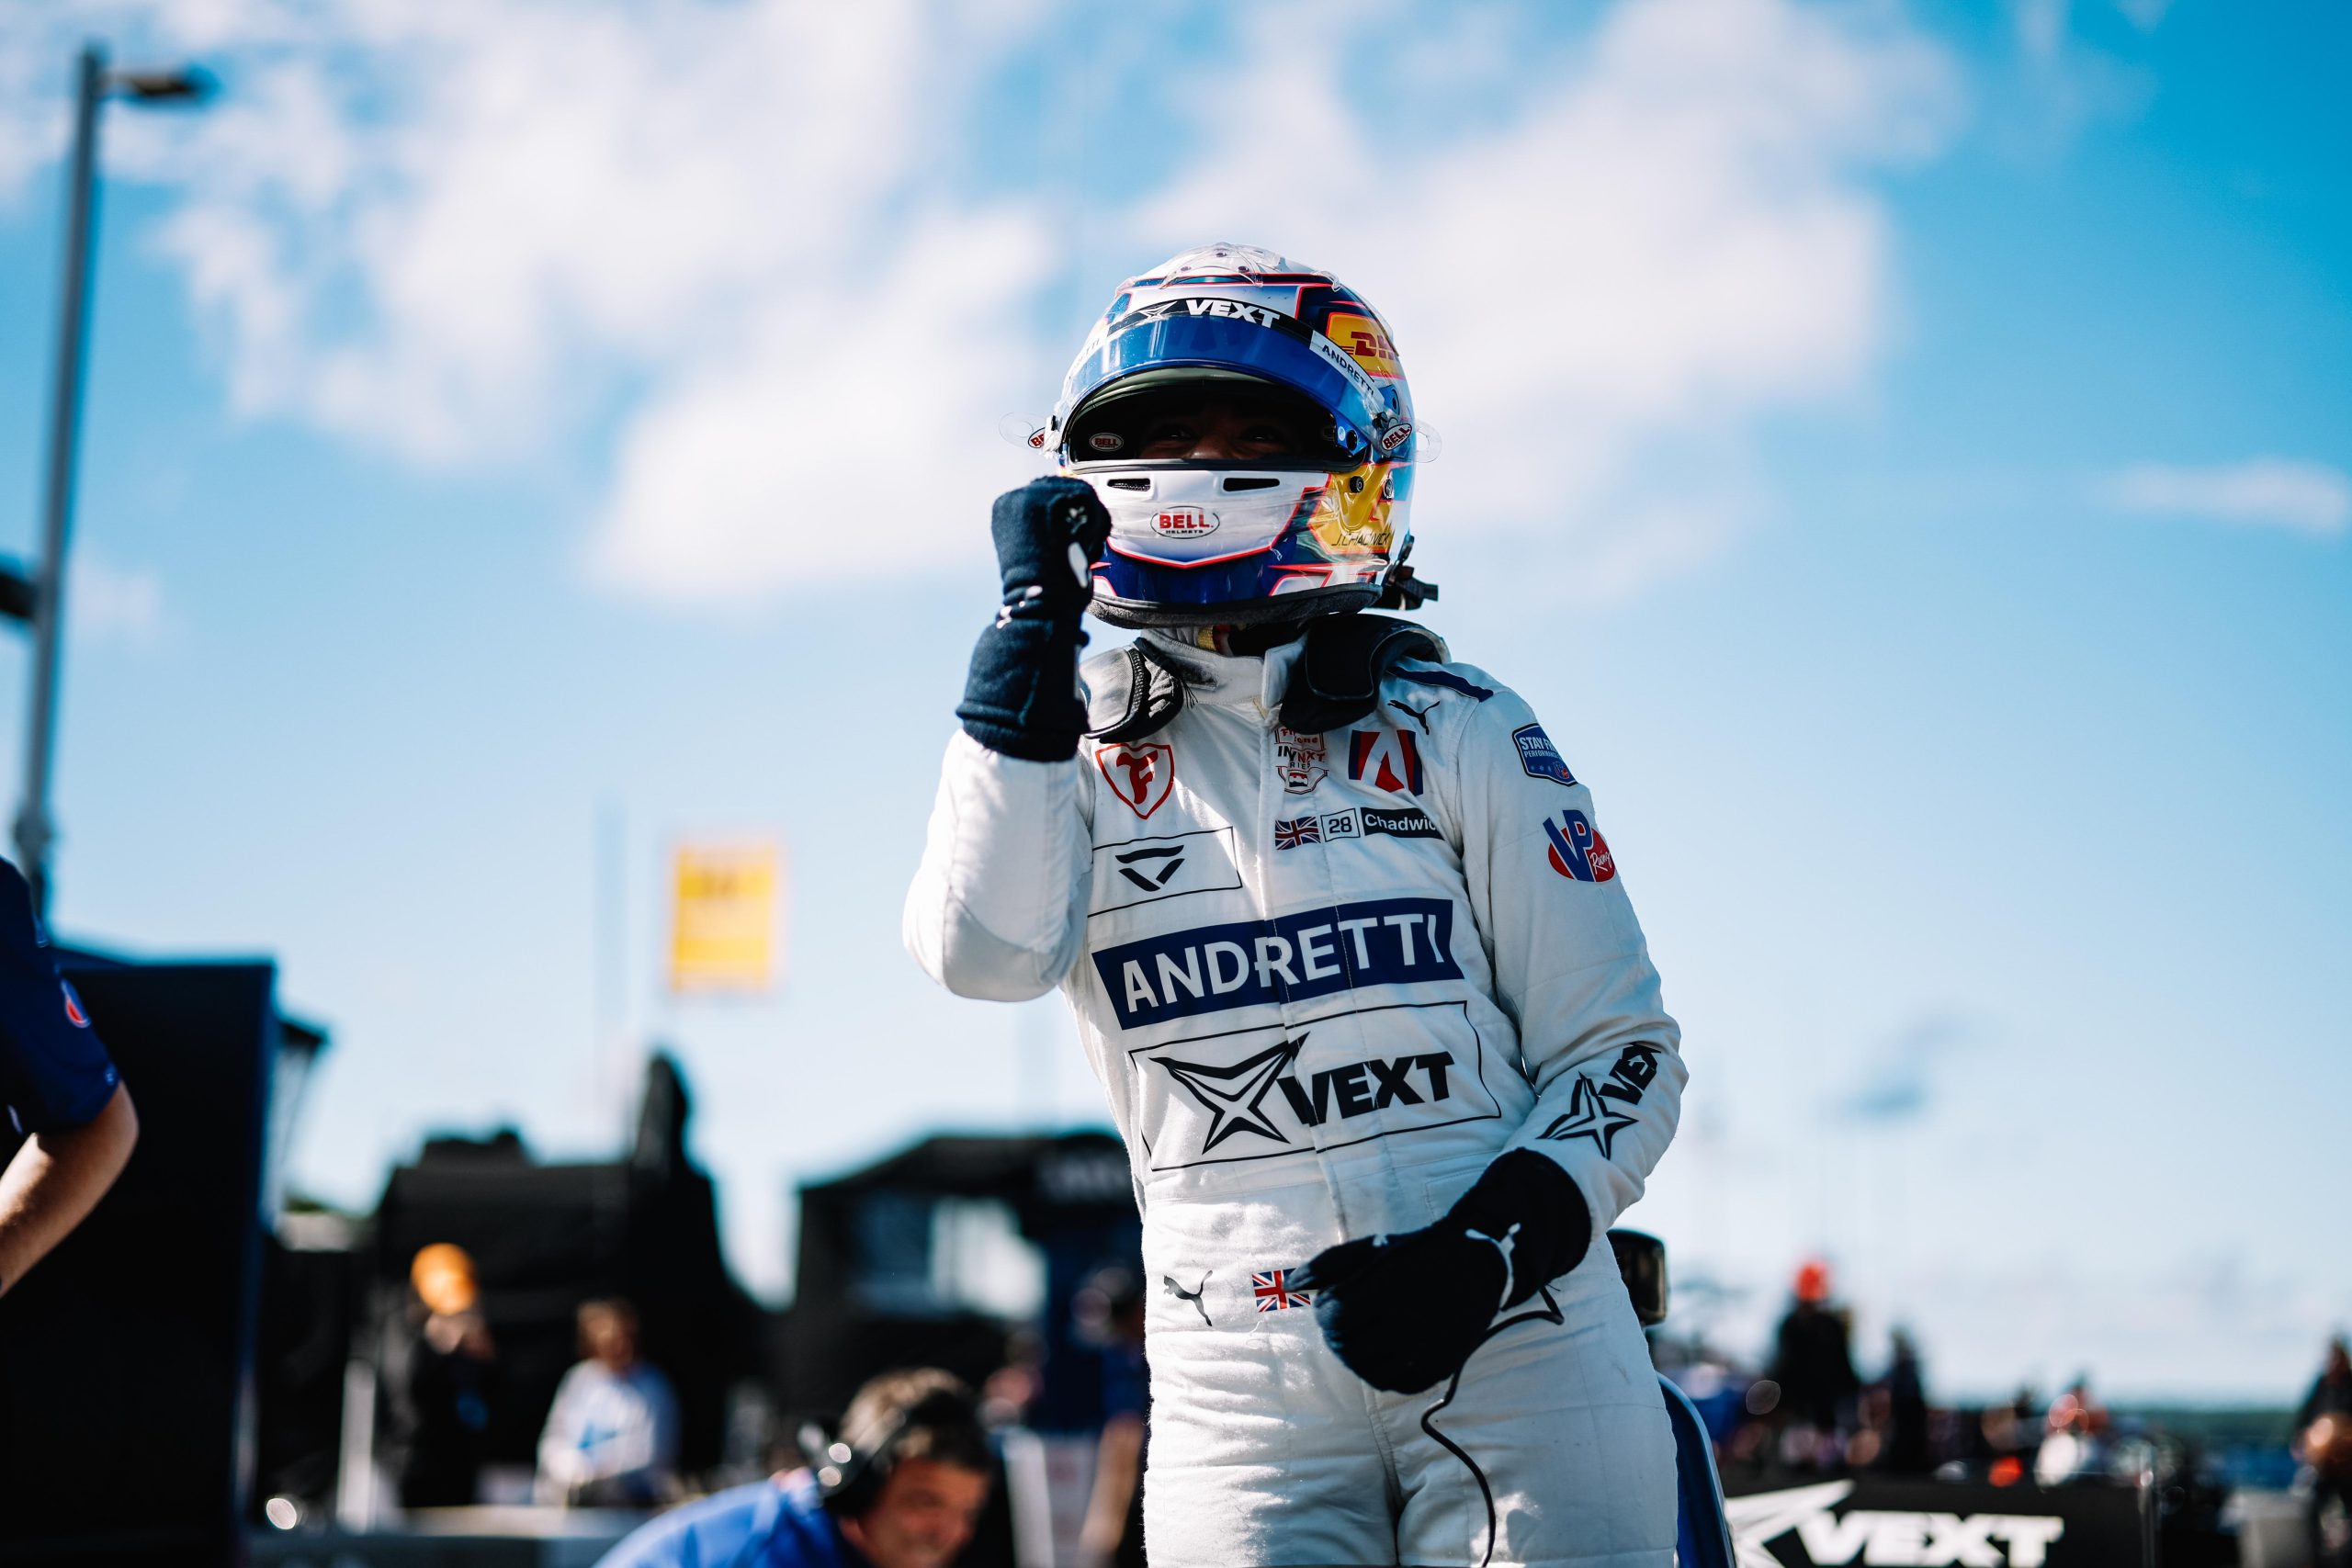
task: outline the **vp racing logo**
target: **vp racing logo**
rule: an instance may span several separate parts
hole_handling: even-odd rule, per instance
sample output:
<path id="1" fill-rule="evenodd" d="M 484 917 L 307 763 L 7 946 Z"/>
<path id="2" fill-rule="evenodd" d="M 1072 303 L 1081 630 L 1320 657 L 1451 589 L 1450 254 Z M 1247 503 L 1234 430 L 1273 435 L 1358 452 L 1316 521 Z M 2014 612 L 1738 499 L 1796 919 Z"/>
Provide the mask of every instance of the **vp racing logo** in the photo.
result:
<path id="1" fill-rule="evenodd" d="M 1834 1568 L 1855 1562 L 1908 1568 L 1951 1565 L 1954 1568 L 2044 1568 L 2050 1546 L 2064 1535 L 2064 1519 L 2050 1516 L 1973 1514 L 1856 1509 L 1838 1517 L 1831 1510 L 1855 1488 L 1851 1480 L 1727 1499 L 1725 1506 L 1739 1568 L 1788 1568 L 1792 1563 Z M 1802 1553 L 1792 1558 L 1774 1552 L 1770 1544 L 1793 1533 Z"/>
<path id="2" fill-rule="evenodd" d="M 1369 1009 L 1288 1030 L 1274 1024 L 1132 1052 L 1139 1095 L 1139 1126 L 1150 1168 L 1157 1170 L 1271 1157 L 1499 1115 L 1499 1107 L 1483 1084 L 1483 1046 L 1463 1004 L 1453 1002 Z M 1381 1049 L 1391 1039 L 1397 1048 L 1393 1055 Z"/>
<path id="3" fill-rule="evenodd" d="M 1461 980 L 1464 975 L 1451 953 L 1454 905 L 1447 898 L 1408 897 L 1363 901 L 1297 912 L 1268 920 L 1231 922 L 1160 934 L 1094 951 L 1091 958 L 1124 1030 L 1238 1008 L 1298 1001 L 1368 987 Z"/>

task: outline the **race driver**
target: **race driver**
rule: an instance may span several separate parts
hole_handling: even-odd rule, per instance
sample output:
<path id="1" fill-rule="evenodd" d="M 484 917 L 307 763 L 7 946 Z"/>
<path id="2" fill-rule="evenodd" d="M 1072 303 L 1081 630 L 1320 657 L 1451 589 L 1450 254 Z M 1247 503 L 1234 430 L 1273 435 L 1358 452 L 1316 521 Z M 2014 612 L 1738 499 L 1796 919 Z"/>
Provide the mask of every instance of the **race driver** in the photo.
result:
<path id="1" fill-rule="evenodd" d="M 1060 471 L 998 499 L 992 519 L 1004 600 L 976 649 L 904 929 L 925 971 L 961 996 L 1020 1001 L 1061 987 L 1126 1144 L 1145 1225 L 1152 1421 L 1143 1545 L 1155 1564 L 1498 1563 L 1665 1568 L 1675 1544 L 1672 1440 L 1644 1341 L 1602 1232 L 1639 1193 L 1671 1135 L 1685 1073 L 1654 968 L 1587 790 L 1524 702 L 1415 624 L 1363 611 L 1416 605 L 1431 592 L 1404 563 L 1419 437 L 1398 353 L 1381 317 L 1335 278 L 1259 249 L 1222 243 L 1188 252 L 1124 286 L 1080 352 L 1045 432 Z M 1141 636 L 1079 664 L 1085 611 Z"/>

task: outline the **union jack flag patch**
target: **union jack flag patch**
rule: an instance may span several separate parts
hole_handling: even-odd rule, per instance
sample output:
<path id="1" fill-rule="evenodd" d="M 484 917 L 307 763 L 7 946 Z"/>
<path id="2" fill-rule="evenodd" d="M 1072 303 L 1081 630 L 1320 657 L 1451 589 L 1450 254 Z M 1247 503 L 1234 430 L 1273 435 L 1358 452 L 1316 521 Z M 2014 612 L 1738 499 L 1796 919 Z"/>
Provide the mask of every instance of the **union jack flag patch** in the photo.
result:
<path id="1" fill-rule="evenodd" d="M 1296 1269 L 1277 1269 L 1264 1272 L 1252 1272 L 1250 1281 L 1257 1310 L 1261 1314 L 1312 1305 L 1312 1293 L 1288 1287 L 1286 1280 Z"/>
<path id="2" fill-rule="evenodd" d="M 1322 840 L 1320 818 L 1311 815 L 1293 819 L 1276 821 L 1274 825 L 1274 846 L 1277 852 L 1290 850 L 1304 844 L 1320 843 Z"/>

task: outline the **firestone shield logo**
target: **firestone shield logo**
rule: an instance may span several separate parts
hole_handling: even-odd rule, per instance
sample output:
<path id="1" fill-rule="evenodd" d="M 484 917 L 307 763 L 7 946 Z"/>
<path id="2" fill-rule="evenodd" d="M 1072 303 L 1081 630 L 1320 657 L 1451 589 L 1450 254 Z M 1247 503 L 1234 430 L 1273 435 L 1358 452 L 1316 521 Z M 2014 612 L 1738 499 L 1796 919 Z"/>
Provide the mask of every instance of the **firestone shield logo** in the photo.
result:
<path id="1" fill-rule="evenodd" d="M 1148 818 L 1166 801 L 1172 787 L 1176 764 L 1171 745 L 1154 742 L 1102 746 L 1095 754 L 1098 768 L 1113 791 L 1139 818 Z"/>

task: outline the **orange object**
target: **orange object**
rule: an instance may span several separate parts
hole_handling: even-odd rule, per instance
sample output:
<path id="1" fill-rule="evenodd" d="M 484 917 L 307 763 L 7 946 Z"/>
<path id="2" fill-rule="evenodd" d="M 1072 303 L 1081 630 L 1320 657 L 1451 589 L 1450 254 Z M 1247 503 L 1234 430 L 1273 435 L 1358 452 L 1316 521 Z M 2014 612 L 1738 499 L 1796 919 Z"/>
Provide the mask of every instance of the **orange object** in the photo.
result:
<path id="1" fill-rule="evenodd" d="M 449 1243 L 433 1243 L 420 1249 L 412 1261 L 411 1282 L 428 1309 L 438 1314 L 452 1314 L 470 1311 L 479 1301 L 479 1289 L 472 1260 L 465 1249 Z"/>
<path id="2" fill-rule="evenodd" d="M 1830 1276 L 1827 1263 L 1818 1258 L 1808 1258 L 1798 1269 L 1793 1287 L 1796 1299 L 1802 1303 L 1817 1303 L 1826 1301 L 1830 1293 Z"/>
<path id="3" fill-rule="evenodd" d="M 1993 1461 L 1988 1471 L 1987 1479 L 1994 1486 L 2007 1486 L 2016 1484 L 2023 1479 L 2024 1468 L 2021 1460 L 2014 1455 L 2000 1457 Z"/>

